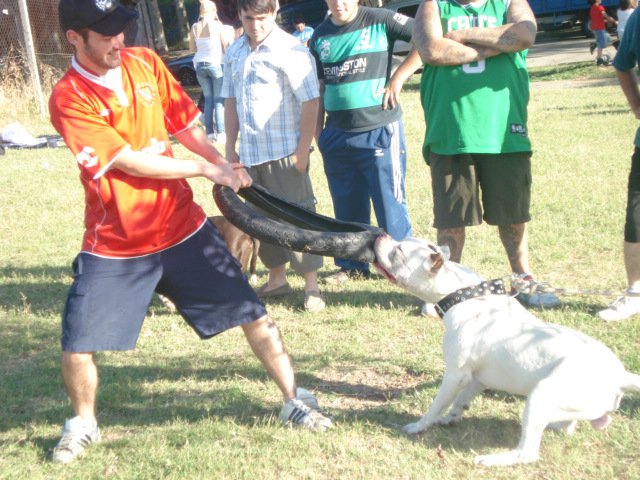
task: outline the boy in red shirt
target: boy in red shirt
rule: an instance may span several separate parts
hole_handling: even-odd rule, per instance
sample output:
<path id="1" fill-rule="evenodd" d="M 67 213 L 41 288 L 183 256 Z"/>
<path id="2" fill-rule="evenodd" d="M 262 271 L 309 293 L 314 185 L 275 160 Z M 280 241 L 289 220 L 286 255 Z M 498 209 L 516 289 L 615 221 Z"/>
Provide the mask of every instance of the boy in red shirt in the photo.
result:
<path id="1" fill-rule="evenodd" d="M 591 43 L 590 48 L 591 54 L 597 48 L 596 59 L 596 63 L 598 66 L 603 65 L 608 65 L 608 62 L 602 58 L 604 47 L 605 49 L 610 42 L 610 38 L 606 30 L 606 24 L 609 23 L 615 24 L 616 20 L 607 14 L 605 9 L 601 4 L 601 0 L 588 0 L 591 6 L 590 10 L 591 28 L 596 38 L 596 42 Z"/>

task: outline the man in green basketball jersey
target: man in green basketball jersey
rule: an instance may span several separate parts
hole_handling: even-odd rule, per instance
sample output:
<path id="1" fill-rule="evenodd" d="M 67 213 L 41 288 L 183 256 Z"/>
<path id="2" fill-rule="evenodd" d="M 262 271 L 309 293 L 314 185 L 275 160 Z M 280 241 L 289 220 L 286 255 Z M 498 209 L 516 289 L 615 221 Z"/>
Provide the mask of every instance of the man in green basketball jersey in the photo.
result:
<path id="1" fill-rule="evenodd" d="M 450 247 L 452 261 L 460 262 L 465 239 L 465 227 L 481 224 L 483 218 L 489 225 L 497 225 L 500 238 L 507 254 L 512 271 L 520 276 L 526 290 L 517 296 L 527 306 L 549 308 L 558 306 L 560 302 L 556 295 L 541 290 L 529 270 L 527 224 L 530 218 L 531 166 L 531 145 L 527 132 L 527 106 L 529 98 L 529 81 L 526 65 L 526 51 L 534 42 L 536 34 L 536 20 L 526 0 L 427 0 L 418 9 L 412 38 L 425 66 L 421 83 L 421 95 L 427 127 L 422 153 L 431 169 L 434 204 L 434 221 L 439 243 Z"/>

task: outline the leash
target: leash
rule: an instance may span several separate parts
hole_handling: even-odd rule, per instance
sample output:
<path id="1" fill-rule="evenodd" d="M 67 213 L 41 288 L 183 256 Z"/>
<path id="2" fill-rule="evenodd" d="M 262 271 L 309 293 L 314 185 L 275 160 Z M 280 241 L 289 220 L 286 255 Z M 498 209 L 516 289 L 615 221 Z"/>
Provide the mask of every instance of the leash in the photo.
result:
<path id="1" fill-rule="evenodd" d="M 640 294 L 633 295 L 621 290 L 604 290 L 582 289 L 574 289 L 555 287 L 547 282 L 533 282 L 523 279 L 517 274 L 513 274 L 502 277 L 502 280 L 509 280 L 512 288 L 512 296 L 516 296 L 521 293 L 529 294 L 540 293 L 551 293 L 565 295 L 569 296 L 576 295 L 603 296 L 619 296 L 623 295 L 630 296 L 636 296 L 640 297 Z"/>

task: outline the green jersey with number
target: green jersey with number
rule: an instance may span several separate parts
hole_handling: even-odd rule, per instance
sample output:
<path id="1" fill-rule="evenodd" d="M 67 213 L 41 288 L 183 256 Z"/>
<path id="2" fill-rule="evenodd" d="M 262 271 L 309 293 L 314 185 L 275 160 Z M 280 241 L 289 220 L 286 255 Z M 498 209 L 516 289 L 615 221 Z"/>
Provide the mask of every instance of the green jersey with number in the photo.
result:
<path id="1" fill-rule="evenodd" d="M 425 159 L 430 151 L 443 155 L 452 155 L 466 153 L 502 153 L 531 151 L 531 145 L 527 133 L 527 106 L 529 98 L 529 79 L 526 67 L 526 51 L 502 54 L 480 61 L 458 66 L 437 66 L 425 65 L 421 82 L 421 97 L 427 128 L 424 146 Z M 507 10 L 510 0 L 486 0 L 462 5 L 453 0 L 433 0 L 438 2 L 443 33 L 475 27 L 492 27 L 507 23 Z"/>

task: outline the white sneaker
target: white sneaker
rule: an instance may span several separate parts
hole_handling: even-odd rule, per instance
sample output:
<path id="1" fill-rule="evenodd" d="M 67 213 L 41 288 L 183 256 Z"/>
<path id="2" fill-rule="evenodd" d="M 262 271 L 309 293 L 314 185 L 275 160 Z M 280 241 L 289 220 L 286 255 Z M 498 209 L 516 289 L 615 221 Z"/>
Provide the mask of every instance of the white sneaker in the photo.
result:
<path id="1" fill-rule="evenodd" d="M 282 408 L 279 418 L 283 424 L 306 428 L 310 430 L 323 432 L 332 426 L 332 420 L 326 416 L 317 409 L 309 405 L 313 405 L 315 398 L 312 399 L 303 397 L 303 398 L 297 397 L 287 401 Z M 309 395 L 313 397 L 310 393 L 302 389 L 298 389 L 296 393 L 299 395 L 301 390 L 305 391 L 305 395 Z M 317 406 L 317 402 L 314 404 Z"/>
<path id="2" fill-rule="evenodd" d="M 319 405 L 314 395 L 310 392 L 304 388 L 298 387 L 296 390 L 296 398 L 300 400 L 311 409 L 319 410 Z"/>
<path id="3" fill-rule="evenodd" d="M 77 415 L 76 417 L 66 420 L 64 426 L 61 439 L 53 450 L 52 461 L 56 463 L 69 463 L 84 451 L 86 447 L 93 443 L 100 441 L 101 437 L 100 431 L 95 420 L 88 421 Z"/>
<path id="4" fill-rule="evenodd" d="M 214 133 L 210 133 L 212 134 L 207 134 L 207 137 L 209 141 L 215 142 L 216 140 L 216 134 Z"/>
<path id="5" fill-rule="evenodd" d="M 226 144 L 226 136 L 225 132 L 219 132 L 217 133 L 216 134 L 215 141 L 220 144 Z"/>
<path id="6" fill-rule="evenodd" d="M 422 315 L 420 316 L 440 318 L 439 317 L 434 303 L 429 303 L 425 302 L 421 307 L 420 313 Z"/>
<path id="7" fill-rule="evenodd" d="M 632 316 L 640 313 L 640 297 L 621 296 L 612 303 L 605 309 L 598 312 L 599 318 L 605 321 L 617 321 L 624 320 Z"/>
<path id="8" fill-rule="evenodd" d="M 542 309 L 558 308 L 561 304 L 560 299 L 548 288 L 548 284 L 542 283 L 535 280 L 530 273 L 518 274 L 517 285 L 517 290 L 512 286 L 512 295 L 517 293 L 516 298 L 523 306 Z"/>

